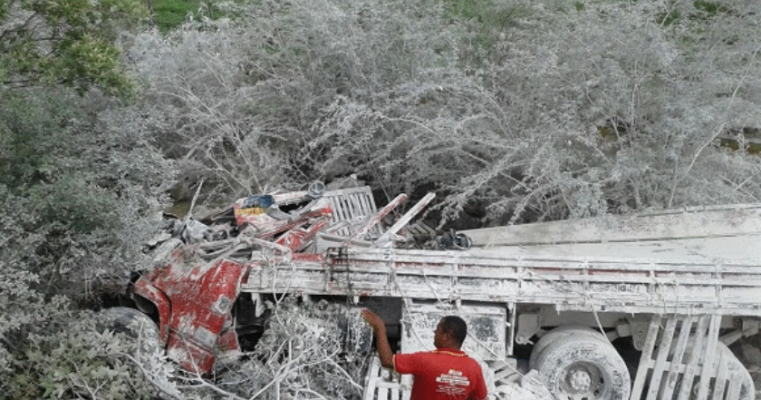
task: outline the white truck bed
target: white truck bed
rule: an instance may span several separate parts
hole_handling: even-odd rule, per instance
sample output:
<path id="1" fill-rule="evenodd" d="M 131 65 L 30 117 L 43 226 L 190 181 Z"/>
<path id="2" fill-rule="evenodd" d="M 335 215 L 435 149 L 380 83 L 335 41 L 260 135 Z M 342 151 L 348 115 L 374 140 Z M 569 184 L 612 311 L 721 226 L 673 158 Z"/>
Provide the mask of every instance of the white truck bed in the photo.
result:
<path id="1" fill-rule="evenodd" d="M 696 209 L 640 216 L 553 222 L 465 232 L 474 239 L 474 248 L 467 251 L 445 251 L 357 248 L 331 249 L 325 262 L 300 262 L 293 264 L 255 267 L 242 289 L 249 292 L 270 293 L 286 292 L 293 293 L 356 296 L 381 296 L 505 303 L 553 304 L 559 310 L 649 313 L 711 314 L 761 316 L 761 205 L 739 205 Z"/>

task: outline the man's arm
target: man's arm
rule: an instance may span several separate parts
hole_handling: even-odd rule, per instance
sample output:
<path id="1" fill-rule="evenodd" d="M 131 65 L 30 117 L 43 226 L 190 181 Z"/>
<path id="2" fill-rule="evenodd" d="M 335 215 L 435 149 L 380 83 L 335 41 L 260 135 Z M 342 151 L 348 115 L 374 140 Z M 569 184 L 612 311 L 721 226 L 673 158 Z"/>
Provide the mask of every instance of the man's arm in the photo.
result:
<path id="1" fill-rule="evenodd" d="M 373 329 L 376 336 L 376 343 L 380 360 L 383 367 L 389 368 L 393 368 L 393 354 L 391 351 L 387 336 L 385 324 L 381 318 L 371 311 L 365 308 L 366 309 L 362 309 L 362 316 Z"/>

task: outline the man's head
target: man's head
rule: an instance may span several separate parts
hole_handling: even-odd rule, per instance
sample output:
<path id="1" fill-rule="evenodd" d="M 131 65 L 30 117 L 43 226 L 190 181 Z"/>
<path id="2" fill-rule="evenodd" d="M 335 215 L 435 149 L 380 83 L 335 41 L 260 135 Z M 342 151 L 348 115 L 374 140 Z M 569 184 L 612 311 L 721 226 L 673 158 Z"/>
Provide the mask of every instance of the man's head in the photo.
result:
<path id="1" fill-rule="evenodd" d="M 453 348 L 460 349 L 467 335 L 467 327 L 465 321 L 459 317 L 455 316 L 446 316 L 440 320 L 434 333 L 434 346 L 437 348 Z"/>

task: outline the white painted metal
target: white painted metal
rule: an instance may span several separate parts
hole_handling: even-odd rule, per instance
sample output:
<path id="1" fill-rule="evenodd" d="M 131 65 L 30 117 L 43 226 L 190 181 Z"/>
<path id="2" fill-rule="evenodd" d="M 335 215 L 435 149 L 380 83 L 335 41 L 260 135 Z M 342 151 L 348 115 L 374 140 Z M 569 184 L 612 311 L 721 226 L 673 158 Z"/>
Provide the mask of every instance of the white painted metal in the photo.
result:
<path id="1" fill-rule="evenodd" d="M 663 241 L 676 239 L 710 237 L 744 234 L 761 234 L 761 205 L 757 204 L 730 205 L 697 207 L 628 216 L 619 216 L 607 215 L 603 217 L 558 221 L 461 231 L 473 239 L 473 246 L 499 246 L 536 245 L 545 244 L 556 245 L 568 243 L 606 243 L 651 240 Z"/>
<path id="2" fill-rule="evenodd" d="M 465 300 L 498 303 L 528 303 L 549 304 L 562 311 L 648 313 L 709 314 L 761 316 L 761 257 L 753 264 L 656 263 L 648 260 L 556 257 L 526 257 L 474 252 L 347 248 L 340 252 L 329 254 L 326 263 L 305 263 L 264 266 L 252 269 L 250 278 L 242 287 L 243 291 L 262 292 L 303 292 L 313 294 L 383 296 L 452 301 Z"/>
<path id="3" fill-rule="evenodd" d="M 467 354 L 481 360 L 499 360 L 504 359 L 506 353 L 505 338 L 506 307 L 497 305 L 463 305 L 459 307 L 446 307 L 442 304 L 420 304 L 410 301 L 403 309 L 401 347 L 402 352 L 407 353 L 434 350 L 433 341 L 434 331 L 441 317 L 448 315 L 457 315 L 467 322 L 468 333 L 462 347 Z"/>

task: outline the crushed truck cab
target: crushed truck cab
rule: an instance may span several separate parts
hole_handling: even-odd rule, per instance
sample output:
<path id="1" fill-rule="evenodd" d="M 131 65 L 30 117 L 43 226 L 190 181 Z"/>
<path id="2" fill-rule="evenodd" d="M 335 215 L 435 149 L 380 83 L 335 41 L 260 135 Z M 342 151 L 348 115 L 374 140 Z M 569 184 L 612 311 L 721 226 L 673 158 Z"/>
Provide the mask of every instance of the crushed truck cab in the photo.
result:
<path id="1" fill-rule="evenodd" d="M 154 270 L 137 281 L 133 289 L 133 294 L 153 302 L 157 308 L 160 322 L 160 341 L 167 349 L 168 355 L 179 363 L 182 368 L 192 372 L 207 373 L 212 369 L 217 353 L 239 349 L 237 336 L 233 328 L 232 307 L 240 291 L 240 285 L 249 266 L 233 261 L 221 259 L 213 263 L 187 264 L 188 258 L 192 259 L 193 255 L 178 250 L 173 263 Z"/>

